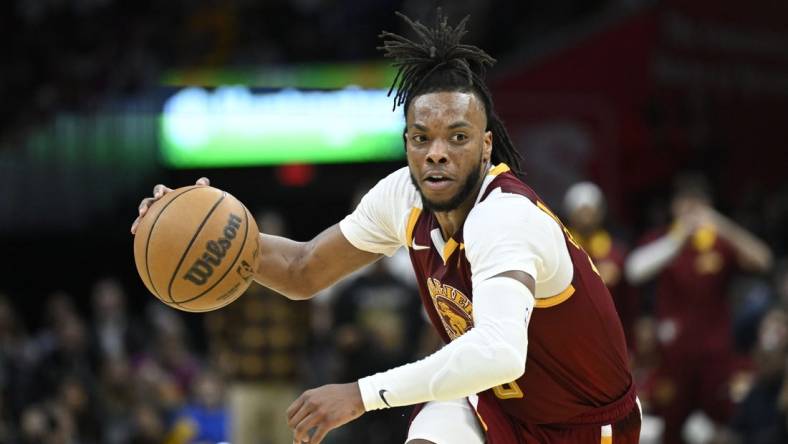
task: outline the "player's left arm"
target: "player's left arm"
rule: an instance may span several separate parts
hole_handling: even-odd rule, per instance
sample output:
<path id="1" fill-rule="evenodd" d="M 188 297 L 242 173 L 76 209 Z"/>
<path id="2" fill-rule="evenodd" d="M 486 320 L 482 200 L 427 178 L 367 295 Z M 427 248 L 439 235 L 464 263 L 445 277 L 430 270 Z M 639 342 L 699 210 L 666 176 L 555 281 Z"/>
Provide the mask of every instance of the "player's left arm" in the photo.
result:
<path id="1" fill-rule="evenodd" d="M 367 411 L 439 400 L 459 399 L 518 379 L 524 372 L 527 347 L 527 325 L 534 306 L 533 290 L 534 279 L 521 270 L 510 270 L 491 277 L 474 286 L 474 328 L 433 354 L 419 361 L 362 379 L 356 383 L 328 385 L 305 391 L 287 410 L 288 425 L 294 431 L 294 442 L 320 443 L 328 432 L 357 418 Z"/>
<path id="2" fill-rule="evenodd" d="M 516 380 L 524 374 L 528 342 L 527 328 L 535 303 L 535 278 L 537 271 L 546 269 L 540 262 L 557 262 L 545 256 L 555 255 L 565 244 L 555 245 L 555 237 L 537 230 L 526 231 L 523 227 L 533 227 L 538 221 L 524 220 L 523 201 L 506 201 L 484 206 L 486 211 L 478 211 L 465 222 L 465 251 L 473 272 L 473 328 L 441 349 L 422 360 L 362 379 L 357 383 L 325 386 L 307 391 L 288 408 L 288 424 L 294 431 L 294 441 L 308 440 L 310 431 L 314 430 L 309 443 L 319 443 L 327 432 L 356 418 L 366 411 L 438 400 L 458 399 Z M 560 230 L 556 225 L 548 230 Z"/>
<path id="3" fill-rule="evenodd" d="M 730 219 L 726 217 L 712 208 L 706 208 L 706 215 L 717 229 L 721 237 L 727 240 L 736 253 L 739 264 L 742 268 L 756 272 L 766 272 L 771 268 L 773 261 L 773 256 L 771 250 L 766 243 Z"/>

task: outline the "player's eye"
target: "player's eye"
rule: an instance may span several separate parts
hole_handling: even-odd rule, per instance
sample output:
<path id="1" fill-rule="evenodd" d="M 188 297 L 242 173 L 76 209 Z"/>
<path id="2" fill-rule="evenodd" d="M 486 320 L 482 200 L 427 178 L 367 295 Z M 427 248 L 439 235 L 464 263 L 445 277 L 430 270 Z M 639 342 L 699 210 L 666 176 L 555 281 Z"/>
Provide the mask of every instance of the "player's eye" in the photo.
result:
<path id="1" fill-rule="evenodd" d="M 457 142 L 463 142 L 467 140 L 468 138 L 466 134 L 462 133 L 455 133 L 452 137 L 452 141 Z"/>
<path id="2" fill-rule="evenodd" d="M 413 136 L 412 136 L 411 140 L 416 143 L 422 143 L 427 141 L 427 137 L 421 134 L 417 134 Z"/>

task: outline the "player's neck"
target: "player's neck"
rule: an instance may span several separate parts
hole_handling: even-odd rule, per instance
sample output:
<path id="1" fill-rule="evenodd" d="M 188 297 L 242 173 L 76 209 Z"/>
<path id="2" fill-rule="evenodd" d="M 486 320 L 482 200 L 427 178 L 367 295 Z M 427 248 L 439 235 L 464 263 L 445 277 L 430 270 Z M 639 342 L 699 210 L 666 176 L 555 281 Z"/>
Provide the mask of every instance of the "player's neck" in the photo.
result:
<path id="1" fill-rule="evenodd" d="M 470 193 L 463 203 L 453 210 L 442 212 L 433 212 L 441 230 L 441 233 L 444 240 L 451 238 L 463 225 L 468 215 L 475 204 L 483 182 L 483 175 L 476 186 L 474 192 Z"/>

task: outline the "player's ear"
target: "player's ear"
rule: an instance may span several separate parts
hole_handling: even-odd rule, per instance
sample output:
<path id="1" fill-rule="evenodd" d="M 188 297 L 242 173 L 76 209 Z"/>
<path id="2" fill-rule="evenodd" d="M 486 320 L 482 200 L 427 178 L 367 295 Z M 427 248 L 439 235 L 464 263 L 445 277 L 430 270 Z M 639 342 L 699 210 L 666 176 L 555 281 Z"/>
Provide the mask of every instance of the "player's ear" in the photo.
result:
<path id="1" fill-rule="evenodd" d="M 487 130 L 484 134 L 483 141 L 483 161 L 486 163 L 490 162 L 492 149 L 493 137 L 492 131 Z"/>

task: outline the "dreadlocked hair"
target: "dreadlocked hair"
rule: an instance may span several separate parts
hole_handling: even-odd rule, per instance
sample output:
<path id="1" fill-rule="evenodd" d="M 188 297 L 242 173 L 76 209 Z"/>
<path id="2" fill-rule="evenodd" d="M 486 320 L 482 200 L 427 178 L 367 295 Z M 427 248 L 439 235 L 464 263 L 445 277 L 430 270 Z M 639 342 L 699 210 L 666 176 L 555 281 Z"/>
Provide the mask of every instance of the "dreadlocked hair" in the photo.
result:
<path id="1" fill-rule="evenodd" d="M 385 31 L 380 34 L 384 44 L 377 49 L 384 51 L 384 56 L 392 59 L 397 72 L 388 93 L 390 95 L 396 90 L 394 97 L 394 109 L 402 104 L 405 115 L 412 100 L 423 94 L 452 91 L 474 93 L 482 100 L 487 118 L 487 130 L 492 132 L 493 140 L 491 159 L 493 164 L 506 163 L 516 175 L 522 177 L 521 164 L 521 156 L 515 147 L 503 123 L 494 111 L 492 96 L 485 83 L 486 69 L 494 64 L 496 60 L 479 47 L 460 43 L 461 38 L 467 33 L 466 26 L 470 16 L 465 17 L 454 27 L 448 24 L 448 19 L 438 7 L 434 28 L 430 28 L 398 12 L 396 14 L 404 20 L 416 34 L 419 41 L 411 40 L 403 36 Z"/>

